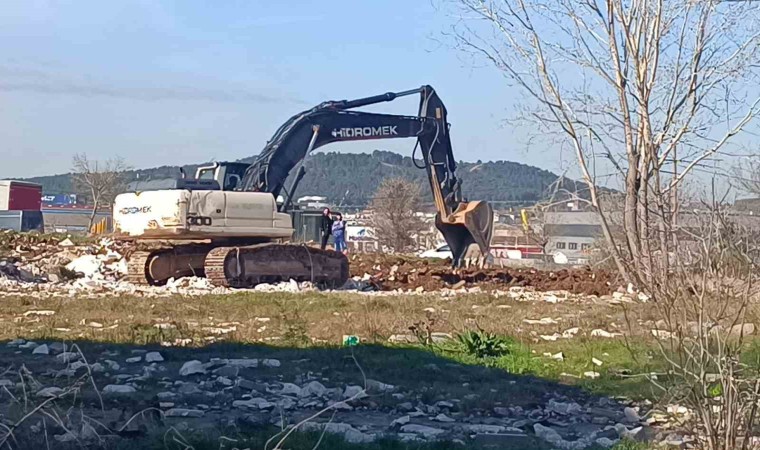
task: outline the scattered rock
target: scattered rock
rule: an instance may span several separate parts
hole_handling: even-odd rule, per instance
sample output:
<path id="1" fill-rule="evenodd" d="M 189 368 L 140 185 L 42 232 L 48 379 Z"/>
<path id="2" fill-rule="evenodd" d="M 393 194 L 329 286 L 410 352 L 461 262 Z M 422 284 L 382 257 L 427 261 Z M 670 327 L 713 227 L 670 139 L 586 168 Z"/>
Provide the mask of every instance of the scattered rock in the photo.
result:
<path id="1" fill-rule="evenodd" d="M 74 352 L 68 352 L 64 351 L 56 356 L 56 360 L 62 363 L 67 363 L 72 362 L 78 360 L 80 356 L 78 353 Z"/>
<path id="2" fill-rule="evenodd" d="M 195 409 L 173 408 L 164 412 L 165 417 L 172 417 L 195 418 L 201 418 L 205 414 L 203 410 Z"/>
<path id="3" fill-rule="evenodd" d="M 63 443 L 73 442 L 77 440 L 78 436 L 72 432 L 66 432 L 68 433 L 57 435 L 53 435 L 53 438 L 57 441 Z"/>
<path id="4" fill-rule="evenodd" d="M 554 400 L 550 400 L 547 404 L 547 409 L 558 414 L 567 416 L 581 413 L 584 409 L 578 403 L 572 402 L 559 402 Z"/>
<path id="5" fill-rule="evenodd" d="M 637 411 L 634 409 L 630 407 L 625 407 L 623 411 L 624 415 L 626 421 L 632 423 L 638 423 L 641 419 Z"/>
<path id="6" fill-rule="evenodd" d="M 45 344 L 42 344 L 38 346 L 32 351 L 32 354 L 39 355 L 49 355 L 50 351 L 49 347 Z"/>
<path id="7" fill-rule="evenodd" d="M 38 391 L 36 394 L 37 397 L 46 398 L 58 397 L 64 393 L 64 389 L 57 387 L 47 387 Z"/>
<path id="8" fill-rule="evenodd" d="M 368 379 L 366 382 L 368 392 L 375 392 L 382 393 L 391 391 L 395 389 L 395 386 L 388 384 L 383 383 L 375 380 Z"/>
<path id="9" fill-rule="evenodd" d="M 298 396 L 301 392 L 301 388 L 298 386 L 292 383 L 283 383 L 282 388 L 279 393 L 282 395 L 287 395 Z"/>
<path id="10" fill-rule="evenodd" d="M 238 408 L 247 408 L 261 410 L 269 409 L 274 408 L 275 404 L 272 403 L 263 398 L 258 397 L 247 400 L 239 400 L 233 401 L 233 407 Z"/>
<path id="11" fill-rule="evenodd" d="M 179 371 L 179 376 L 188 376 L 196 374 L 205 374 L 206 370 L 201 362 L 197 360 L 190 360 L 192 361 L 185 362 L 182 366 Z"/>
<path id="12" fill-rule="evenodd" d="M 622 333 L 611 333 L 605 330 L 600 329 L 596 329 L 591 331 L 590 335 L 593 337 L 612 338 L 618 337 L 622 336 Z"/>
<path id="13" fill-rule="evenodd" d="M 411 419 L 409 415 L 399 417 L 391 422 L 391 427 L 397 426 L 401 426 L 405 425 L 409 423 Z"/>
<path id="14" fill-rule="evenodd" d="M 479 424 L 465 425 L 465 429 L 471 433 L 482 434 L 496 434 L 505 432 L 507 430 L 506 427 L 498 425 Z"/>
<path id="15" fill-rule="evenodd" d="M 323 431 L 327 433 L 342 435 L 347 442 L 356 444 L 373 442 L 376 438 L 375 435 L 363 433 L 349 424 L 343 423 L 326 423 L 324 424 L 312 422 L 307 422 L 301 427 L 305 431 Z"/>
<path id="16" fill-rule="evenodd" d="M 314 396 L 321 397 L 325 395 L 327 391 L 326 387 L 317 381 L 312 381 L 306 385 L 301 388 L 299 393 L 299 397 L 305 397 Z"/>
<path id="17" fill-rule="evenodd" d="M 410 433 L 422 436 L 427 439 L 434 438 L 446 432 L 445 430 L 417 424 L 408 424 L 401 427 L 401 431 L 405 433 Z"/>
<path id="18" fill-rule="evenodd" d="M 360 386 L 354 386 L 347 386 L 346 387 L 343 393 L 343 398 L 348 399 L 354 397 L 357 399 L 359 399 L 367 397 L 366 393 L 364 393 L 364 388 Z"/>
<path id="19" fill-rule="evenodd" d="M 436 416 L 433 420 L 444 423 L 451 423 L 456 421 L 456 420 L 449 417 L 444 414 L 441 413 Z"/>
<path id="20" fill-rule="evenodd" d="M 119 395 L 135 393 L 137 391 L 134 387 L 127 385 L 115 385 L 111 384 L 105 386 L 102 391 L 103 394 L 110 395 Z"/>
<path id="21" fill-rule="evenodd" d="M 134 356 L 136 357 L 131 357 L 126 359 L 126 363 L 133 364 L 133 363 L 137 363 L 142 361 L 142 357 L 140 356 Z"/>
<path id="22" fill-rule="evenodd" d="M 149 352 L 145 354 L 145 361 L 148 363 L 159 362 L 163 362 L 164 360 L 163 356 L 158 352 Z"/>

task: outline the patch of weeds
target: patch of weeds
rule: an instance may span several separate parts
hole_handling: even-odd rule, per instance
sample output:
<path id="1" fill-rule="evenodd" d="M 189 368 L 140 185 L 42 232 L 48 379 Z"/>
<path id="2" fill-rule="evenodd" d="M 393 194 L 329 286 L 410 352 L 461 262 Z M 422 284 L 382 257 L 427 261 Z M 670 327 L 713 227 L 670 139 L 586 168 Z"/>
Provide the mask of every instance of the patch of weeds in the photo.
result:
<path id="1" fill-rule="evenodd" d="M 413 334 L 421 345 L 428 346 L 432 345 L 433 341 L 432 335 L 436 320 L 435 316 L 430 312 L 426 312 L 426 318 L 423 320 L 415 322 L 409 329 Z"/>
<path id="2" fill-rule="evenodd" d="M 627 439 L 623 439 L 618 443 L 614 446 L 613 446 L 611 450 L 649 450 L 652 448 L 648 444 Z"/>
<path id="3" fill-rule="evenodd" d="M 281 323 L 283 340 L 285 344 L 299 347 L 308 345 L 310 341 L 308 334 L 308 329 L 306 320 L 301 316 L 300 308 L 296 307 L 287 307 L 281 303 L 278 303 Z"/>
<path id="4" fill-rule="evenodd" d="M 512 339 L 502 336 L 497 335 L 480 330 L 475 331 L 471 330 L 457 335 L 457 340 L 464 352 L 477 358 L 498 357 L 510 353 L 515 343 Z"/>

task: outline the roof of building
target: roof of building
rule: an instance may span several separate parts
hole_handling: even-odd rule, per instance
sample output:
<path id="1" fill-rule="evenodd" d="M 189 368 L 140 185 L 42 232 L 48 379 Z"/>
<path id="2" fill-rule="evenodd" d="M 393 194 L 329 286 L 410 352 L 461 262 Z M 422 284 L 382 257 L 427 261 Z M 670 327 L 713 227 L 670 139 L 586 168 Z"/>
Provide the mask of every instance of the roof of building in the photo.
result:
<path id="1" fill-rule="evenodd" d="M 572 237 L 595 238 L 602 236 L 602 228 L 598 225 L 574 224 L 546 224 L 544 227 L 544 235 L 552 237 Z"/>

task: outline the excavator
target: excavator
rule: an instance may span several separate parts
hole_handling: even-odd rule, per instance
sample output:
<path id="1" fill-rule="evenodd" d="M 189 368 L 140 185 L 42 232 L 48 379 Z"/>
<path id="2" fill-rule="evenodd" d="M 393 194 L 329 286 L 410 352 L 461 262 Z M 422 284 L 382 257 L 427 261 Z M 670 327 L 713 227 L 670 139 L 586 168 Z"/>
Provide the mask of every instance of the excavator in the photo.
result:
<path id="1" fill-rule="evenodd" d="M 426 85 L 419 88 L 400 92 L 392 92 L 354 100 L 327 101 L 292 117 L 279 128 L 252 164 L 238 162 L 216 163 L 200 167 L 192 178 L 182 175 L 167 189 L 119 194 L 115 200 L 113 214 L 115 234 L 118 239 L 135 241 L 137 250 L 128 259 L 129 280 L 139 284 L 162 285 L 172 278 L 187 276 L 205 276 L 215 285 L 249 289 L 258 284 L 292 280 L 309 282 L 328 287 L 340 287 L 349 278 L 348 259 L 341 253 L 289 242 L 294 230 L 288 212 L 298 185 L 305 174 L 303 162 L 308 154 L 318 148 L 336 142 L 402 138 L 417 138 L 412 159 L 419 168 L 426 170 L 436 209 L 435 225 L 451 248 L 454 268 L 475 261 L 482 261 L 488 253 L 493 230 L 493 210 L 487 202 L 463 200 L 450 139 L 446 108 L 434 89 Z M 373 113 L 355 110 L 361 107 L 390 101 L 415 94 L 420 96 L 418 116 L 409 116 Z M 285 184 L 295 168 L 290 184 Z"/>

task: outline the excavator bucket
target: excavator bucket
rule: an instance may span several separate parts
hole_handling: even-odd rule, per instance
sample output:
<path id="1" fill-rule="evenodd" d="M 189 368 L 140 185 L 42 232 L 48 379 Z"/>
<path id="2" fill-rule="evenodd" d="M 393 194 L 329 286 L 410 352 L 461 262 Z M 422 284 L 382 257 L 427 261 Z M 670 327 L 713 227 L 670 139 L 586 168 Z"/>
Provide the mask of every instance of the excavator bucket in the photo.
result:
<path id="1" fill-rule="evenodd" d="M 461 202 L 457 209 L 447 217 L 436 216 L 436 226 L 443 235 L 452 252 L 454 267 L 468 266 L 475 263 L 481 264 L 485 263 L 490 247 L 493 230 L 493 210 L 487 202 L 481 201 Z"/>

